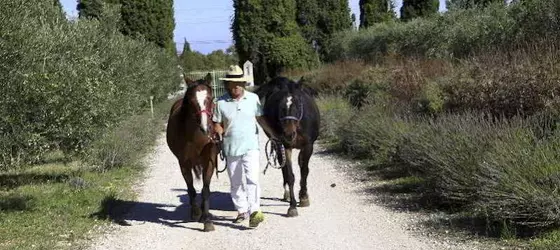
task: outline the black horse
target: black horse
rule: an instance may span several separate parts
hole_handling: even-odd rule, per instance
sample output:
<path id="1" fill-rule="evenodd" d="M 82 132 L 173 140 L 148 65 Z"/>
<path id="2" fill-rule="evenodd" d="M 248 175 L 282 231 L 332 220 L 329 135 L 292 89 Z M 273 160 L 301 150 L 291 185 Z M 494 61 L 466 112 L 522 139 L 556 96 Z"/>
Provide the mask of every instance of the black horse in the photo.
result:
<path id="1" fill-rule="evenodd" d="M 307 179 L 309 172 L 309 161 L 314 149 L 314 144 L 319 135 L 320 117 L 320 113 L 313 96 L 316 92 L 302 83 L 295 82 L 283 77 L 276 77 L 266 84 L 259 87 L 255 92 L 264 102 L 263 110 L 264 116 L 267 120 L 276 134 L 280 136 L 279 141 L 285 148 L 285 154 L 278 154 L 278 160 L 281 162 L 286 161 L 282 170 L 284 182 L 284 199 L 289 200 L 290 204 L 287 215 L 291 217 L 298 215 L 294 190 L 294 186 L 295 178 L 293 172 L 291 157 L 292 153 L 292 149 L 299 149 L 300 153 L 298 159 L 298 163 L 300 167 L 301 176 L 299 198 L 301 207 L 305 207 L 310 205 L 307 187 Z M 290 191 L 286 190 L 287 185 Z M 285 159 L 281 158 L 285 155 Z"/>

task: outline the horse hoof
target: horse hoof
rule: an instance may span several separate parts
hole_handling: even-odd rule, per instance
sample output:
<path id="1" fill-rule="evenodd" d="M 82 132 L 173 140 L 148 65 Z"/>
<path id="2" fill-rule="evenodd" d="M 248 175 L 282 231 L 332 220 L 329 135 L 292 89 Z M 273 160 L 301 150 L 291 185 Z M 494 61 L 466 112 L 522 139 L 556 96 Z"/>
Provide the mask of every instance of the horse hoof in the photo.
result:
<path id="1" fill-rule="evenodd" d="M 204 225 L 204 232 L 210 232 L 215 230 L 215 228 L 212 222 L 205 222 Z"/>
<path id="2" fill-rule="evenodd" d="M 310 202 L 309 199 L 300 199 L 299 206 L 302 207 L 308 207 L 310 206 Z"/>
<path id="3" fill-rule="evenodd" d="M 287 217 L 294 217 L 298 216 L 298 212 L 296 208 L 289 208 L 288 210 Z"/>
<path id="4" fill-rule="evenodd" d="M 282 201 L 289 202 L 291 201 L 290 194 L 289 192 L 285 192 L 283 197 Z"/>

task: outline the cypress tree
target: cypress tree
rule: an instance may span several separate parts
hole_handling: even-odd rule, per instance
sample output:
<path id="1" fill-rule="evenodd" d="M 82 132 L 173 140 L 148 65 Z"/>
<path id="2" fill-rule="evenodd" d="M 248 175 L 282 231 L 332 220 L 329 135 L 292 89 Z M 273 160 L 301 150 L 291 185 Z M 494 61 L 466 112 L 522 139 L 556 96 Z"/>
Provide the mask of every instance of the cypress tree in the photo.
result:
<path id="1" fill-rule="evenodd" d="M 352 24 L 351 11 L 347 0 L 325 0 L 321 2 L 322 9 L 317 26 L 319 31 L 319 39 L 318 43 L 320 56 L 323 61 L 330 61 L 331 59 L 329 47 L 329 43 L 331 39 L 337 32 L 350 29 L 352 28 Z"/>
<path id="2" fill-rule="evenodd" d="M 309 45 L 302 35 L 296 21 L 296 15 L 297 9 L 295 0 L 234 0 L 234 6 L 235 12 L 232 30 L 235 42 L 235 46 L 241 63 L 250 60 L 254 66 L 255 83 L 259 84 L 265 82 L 269 77 L 273 77 L 280 68 L 303 68 L 307 69 L 317 64 L 317 58 Z"/>
<path id="3" fill-rule="evenodd" d="M 360 0 L 359 4 L 360 10 L 360 28 L 366 28 L 371 26 L 376 23 L 389 21 L 395 17 L 393 10 L 393 5 L 392 1 L 388 0 Z"/>
<path id="4" fill-rule="evenodd" d="M 485 7 L 493 3 L 504 3 L 504 0 L 447 0 L 446 3 L 447 8 L 451 10 L 456 9 L 466 9 L 480 7 Z"/>
<path id="5" fill-rule="evenodd" d="M 172 0 L 120 0 L 121 8 L 121 17 L 122 19 L 121 32 L 126 35 L 138 38 L 142 37 L 154 43 L 160 47 L 165 48 L 175 54 L 176 49 L 173 40 L 173 31 L 175 27 L 174 19 L 173 2 Z"/>
<path id="6" fill-rule="evenodd" d="M 317 25 L 320 16 L 321 10 L 320 11 L 318 0 L 297 0 L 296 2 L 297 6 L 296 21 L 301 30 L 303 36 L 312 47 L 318 52 L 318 42 L 320 39 L 320 32 Z"/>
<path id="7" fill-rule="evenodd" d="M 77 5 L 77 9 L 79 13 L 79 18 L 97 19 L 101 16 L 103 9 L 102 0 L 79 0 Z"/>
<path id="8" fill-rule="evenodd" d="M 409 20 L 414 18 L 419 17 L 429 16 L 437 13 L 439 8 L 439 0 L 403 0 L 403 4 L 401 8 L 401 19 L 405 20 Z"/>

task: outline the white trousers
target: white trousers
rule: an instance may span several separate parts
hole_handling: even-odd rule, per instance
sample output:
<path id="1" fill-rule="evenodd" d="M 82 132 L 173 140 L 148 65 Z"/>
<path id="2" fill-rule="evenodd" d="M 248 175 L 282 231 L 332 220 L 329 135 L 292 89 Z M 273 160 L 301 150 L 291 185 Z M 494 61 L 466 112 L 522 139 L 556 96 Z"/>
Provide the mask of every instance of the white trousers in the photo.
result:
<path id="1" fill-rule="evenodd" d="M 243 213 L 248 212 L 252 213 L 260 210 L 260 196 L 261 192 L 259 184 L 259 150 L 252 150 L 241 156 L 235 156 L 227 157 L 227 168 L 230 181 L 230 191 L 233 202 L 238 212 Z"/>

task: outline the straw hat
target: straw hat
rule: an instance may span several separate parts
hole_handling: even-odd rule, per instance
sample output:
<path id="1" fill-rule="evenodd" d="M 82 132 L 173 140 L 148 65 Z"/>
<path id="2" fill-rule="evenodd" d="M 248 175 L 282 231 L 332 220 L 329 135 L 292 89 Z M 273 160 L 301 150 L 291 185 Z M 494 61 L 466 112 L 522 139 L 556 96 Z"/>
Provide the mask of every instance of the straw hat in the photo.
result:
<path id="1" fill-rule="evenodd" d="M 220 78 L 218 79 L 224 81 L 239 82 L 246 82 L 249 80 L 244 76 L 244 72 L 243 71 L 239 66 L 235 65 L 231 65 L 228 72 L 226 73 L 226 77 L 224 78 Z"/>

